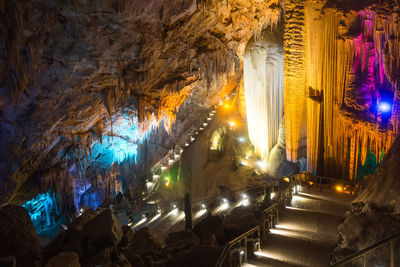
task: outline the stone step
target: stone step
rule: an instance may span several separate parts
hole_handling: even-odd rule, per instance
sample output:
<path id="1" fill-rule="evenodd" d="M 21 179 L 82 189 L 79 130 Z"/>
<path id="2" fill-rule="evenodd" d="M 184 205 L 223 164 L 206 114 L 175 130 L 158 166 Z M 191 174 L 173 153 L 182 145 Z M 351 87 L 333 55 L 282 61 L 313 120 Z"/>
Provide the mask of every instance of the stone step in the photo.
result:
<path id="1" fill-rule="evenodd" d="M 243 264 L 242 267 L 256 267 L 254 266 L 261 267 L 302 267 L 305 265 L 296 265 L 281 261 L 276 260 L 268 257 L 264 255 L 262 256 L 255 256 L 255 258 L 251 259 L 248 260 L 248 262 Z"/>
<path id="2" fill-rule="evenodd" d="M 312 195 L 305 193 L 300 192 L 300 193 L 294 196 L 291 201 L 291 207 L 299 208 L 300 209 L 319 212 L 339 216 L 344 216 L 345 212 L 350 208 L 349 202 L 347 204 L 330 201 L 326 199 L 319 199 Z"/>
<path id="3" fill-rule="evenodd" d="M 244 266 L 272 266 L 276 267 L 283 266 L 305 266 L 320 267 L 329 266 L 332 251 L 339 239 L 337 227 L 342 221 L 345 213 L 350 207 L 352 196 L 330 190 L 321 190 L 318 188 L 301 186 L 299 193 L 292 197 L 291 206 L 286 207 L 280 214 L 278 223 L 263 240 L 261 250 L 257 252 L 255 258 L 250 259 Z"/>
<path id="4" fill-rule="evenodd" d="M 257 252 L 257 256 L 261 258 L 264 257 L 296 266 L 309 266 L 318 267 L 329 266 L 329 262 L 334 245 L 326 244 L 282 235 L 268 234 L 263 243 L 260 252 Z"/>
<path id="5" fill-rule="evenodd" d="M 343 217 L 335 215 L 324 213 L 317 211 L 299 209 L 299 208 L 288 207 L 281 212 L 278 224 L 276 225 L 277 230 L 283 229 L 284 230 L 288 230 L 293 232 L 297 232 L 303 236 L 308 233 L 309 239 L 330 244 L 334 244 L 338 242 L 338 237 L 337 226 L 343 221 Z"/>

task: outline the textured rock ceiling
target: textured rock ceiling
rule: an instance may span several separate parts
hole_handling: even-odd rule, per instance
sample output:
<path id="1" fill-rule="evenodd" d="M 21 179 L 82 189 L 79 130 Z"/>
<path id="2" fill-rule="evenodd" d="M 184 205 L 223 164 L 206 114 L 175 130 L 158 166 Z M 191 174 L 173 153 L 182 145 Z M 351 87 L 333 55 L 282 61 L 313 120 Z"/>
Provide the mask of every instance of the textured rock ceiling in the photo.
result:
<path id="1" fill-rule="evenodd" d="M 156 0 L 144 1 L 140 0 L 90 1 L 79 0 L 69 1 L 14 1 L 0 0 L 0 62 L 1 113 L 0 152 L 0 203 L 21 201 L 50 186 L 58 191 L 68 191 L 70 170 L 84 160 L 82 155 L 89 155 L 92 142 L 102 141 L 103 135 L 112 135 L 110 118 L 115 121 L 124 115 L 138 120 L 138 127 L 142 134 L 157 127 L 160 120 L 169 132 L 180 106 L 185 103 L 186 110 L 200 112 L 216 102 L 227 79 L 239 71 L 244 48 L 253 33 L 258 34 L 262 28 L 278 22 L 281 9 L 279 1 L 236 0 L 232 1 Z M 195 119 L 193 115 L 181 115 L 181 127 L 175 127 L 173 133 L 165 138 L 160 138 L 165 131 L 161 129 L 152 140 L 156 143 L 148 158 L 152 162 L 174 145 L 175 141 L 191 127 Z"/>
<path id="2" fill-rule="evenodd" d="M 399 1 L 303 0 L 270 1 L 256 0 L 169 0 L 59 1 L 47 0 L 16 1 L 0 0 L 0 117 L 0 204 L 8 202 L 20 203 L 49 188 L 53 189 L 70 202 L 72 187 L 79 187 L 82 179 L 88 178 L 93 186 L 101 187 L 104 193 L 117 191 L 115 180 L 119 175 L 125 177 L 133 190 L 150 165 L 164 156 L 168 150 L 179 146 L 202 119 L 208 108 L 229 91 L 241 87 L 243 58 L 246 45 L 252 36 L 257 39 L 263 31 L 275 27 L 284 17 L 284 109 L 288 160 L 294 160 L 306 155 L 310 171 L 324 170 L 325 175 L 352 179 L 356 176 L 358 167 L 365 162 L 369 149 L 378 156 L 389 148 L 399 130 L 400 106 L 398 85 L 400 66 Z M 393 111 L 386 122 L 376 108 L 385 93 L 389 95 Z M 136 162 L 125 161 L 119 165 L 126 156 L 136 158 Z"/>

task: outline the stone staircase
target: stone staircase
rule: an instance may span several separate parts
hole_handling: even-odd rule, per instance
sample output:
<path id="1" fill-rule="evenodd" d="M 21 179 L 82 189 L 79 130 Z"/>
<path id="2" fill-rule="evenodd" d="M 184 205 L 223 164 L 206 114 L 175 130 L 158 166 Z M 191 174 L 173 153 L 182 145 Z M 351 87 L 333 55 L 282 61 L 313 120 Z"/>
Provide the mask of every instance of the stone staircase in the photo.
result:
<path id="1" fill-rule="evenodd" d="M 312 187 L 310 188 L 303 186 L 299 192 L 293 198 L 290 205 L 281 211 L 278 224 L 270 232 L 263 241 L 260 251 L 256 252 L 256 257 L 248 260 L 248 262 L 242 265 L 247 267 L 258 266 L 269 266 L 273 267 L 288 266 L 303 266 L 320 267 L 329 266 L 331 253 L 339 239 L 339 235 L 337 231 L 338 225 L 342 222 L 344 214 L 350 207 L 352 199 L 352 195 L 336 192 L 331 190 Z"/>

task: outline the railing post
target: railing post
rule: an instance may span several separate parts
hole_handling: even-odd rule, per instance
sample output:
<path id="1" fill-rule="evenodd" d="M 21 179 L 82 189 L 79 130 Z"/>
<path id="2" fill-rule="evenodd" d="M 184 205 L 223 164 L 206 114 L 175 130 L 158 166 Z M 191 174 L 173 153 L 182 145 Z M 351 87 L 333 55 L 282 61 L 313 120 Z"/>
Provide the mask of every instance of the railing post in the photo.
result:
<path id="1" fill-rule="evenodd" d="M 244 240 L 245 244 L 244 245 L 244 262 L 247 262 L 247 255 L 248 251 L 247 246 L 248 242 L 247 241 L 247 235 Z"/>
<path id="2" fill-rule="evenodd" d="M 278 223 L 279 225 L 279 215 L 278 206 L 274 207 L 276 208 L 276 221 L 275 219 L 277 225 Z"/>
<path id="3" fill-rule="evenodd" d="M 394 253 L 394 241 L 393 239 L 390 243 L 390 247 L 391 253 L 390 251 L 391 255 L 390 262 L 390 267 L 394 267 L 394 258 L 395 260 Z"/>
<path id="4" fill-rule="evenodd" d="M 257 232 L 258 230 L 258 236 L 257 240 L 258 242 L 257 251 L 260 251 L 261 245 L 261 234 L 260 236 L 261 232 L 260 234 L 260 228 L 258 228 Z"/>

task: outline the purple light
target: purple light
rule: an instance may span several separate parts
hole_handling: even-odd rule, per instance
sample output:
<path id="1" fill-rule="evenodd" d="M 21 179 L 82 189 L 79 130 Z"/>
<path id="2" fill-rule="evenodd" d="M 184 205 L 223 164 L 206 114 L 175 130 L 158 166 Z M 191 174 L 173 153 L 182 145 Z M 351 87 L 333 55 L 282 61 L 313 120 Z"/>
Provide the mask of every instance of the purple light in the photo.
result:
<path id="1" fill-rule="evenodd" d="M 391 111 L 391 105 L 385 102 L 381 102 L 379 105 L 379 109 L 382 113 L 386 113 Z"/>

